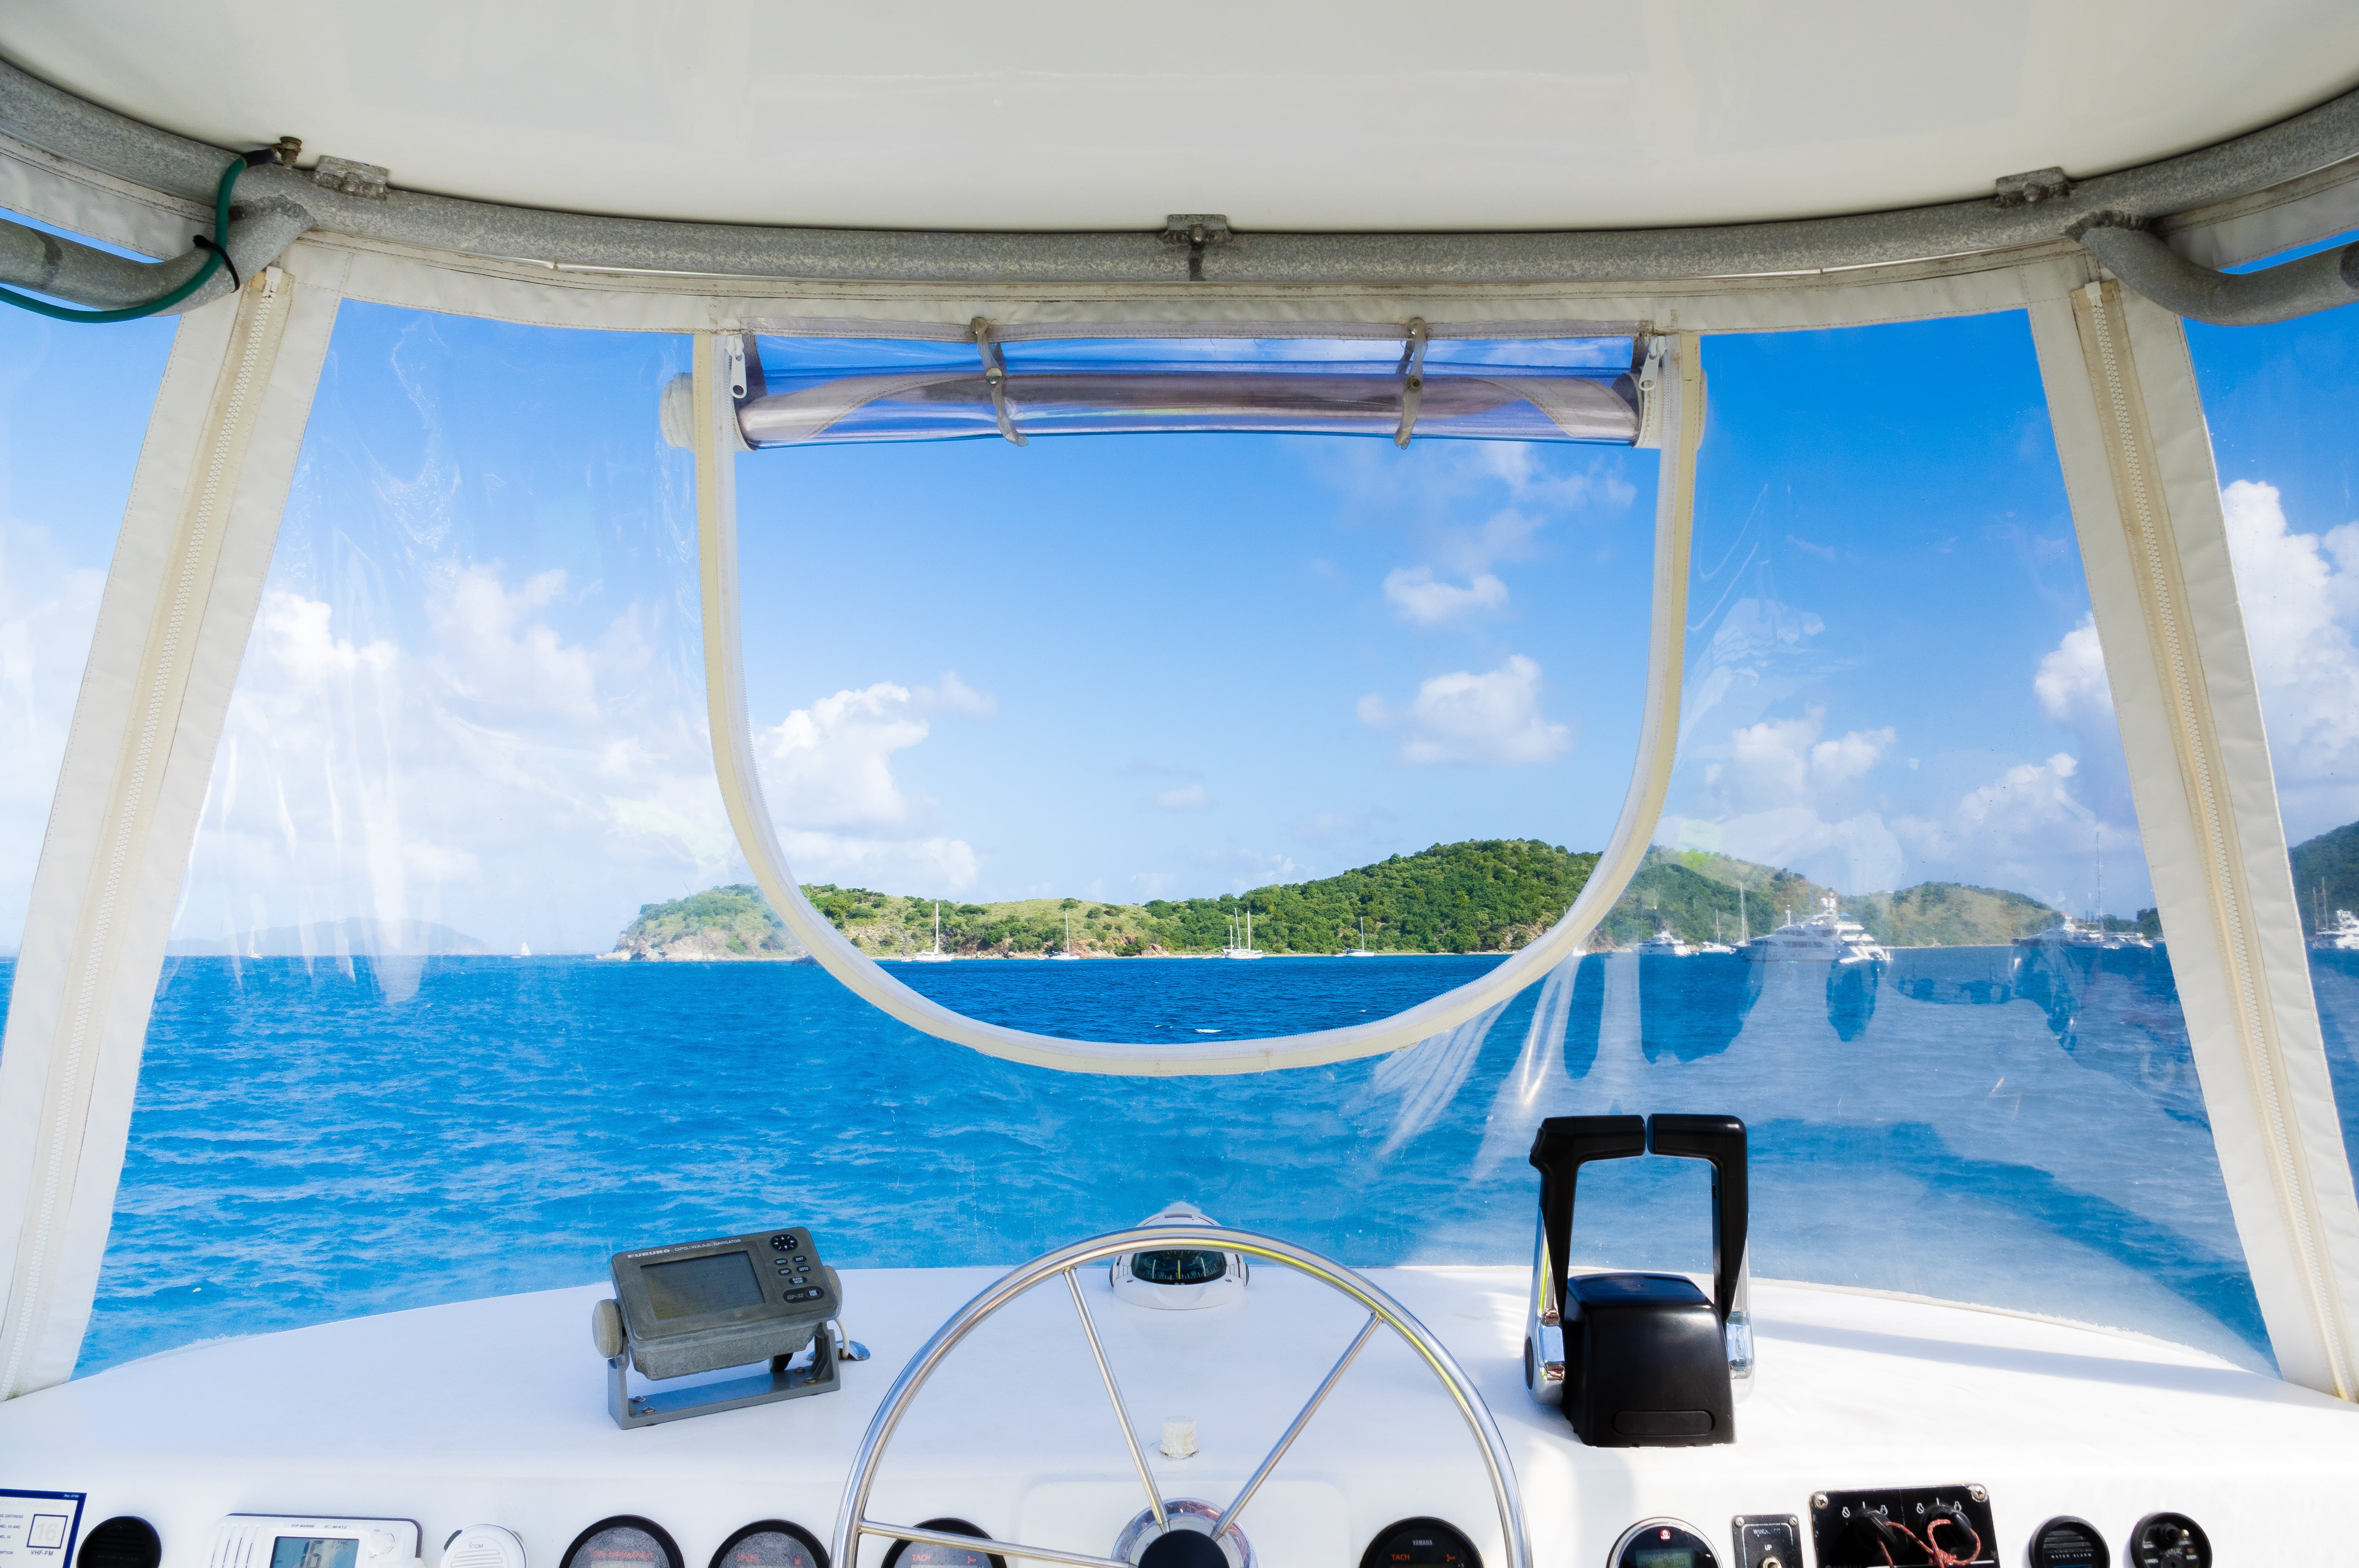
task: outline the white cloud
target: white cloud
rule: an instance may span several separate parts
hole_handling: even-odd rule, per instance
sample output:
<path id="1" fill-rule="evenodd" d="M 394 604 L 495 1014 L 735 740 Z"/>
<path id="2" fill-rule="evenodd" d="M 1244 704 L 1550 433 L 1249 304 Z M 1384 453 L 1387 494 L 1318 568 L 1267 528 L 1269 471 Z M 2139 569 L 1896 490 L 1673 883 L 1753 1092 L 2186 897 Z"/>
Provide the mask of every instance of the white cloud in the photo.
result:
<path id="1" fill-rule="evenodd" d="M 1824 732 L 1824 709 L 1813 707 L 1799 718 L 1769 719 L 1729 730 L 1726 743 L 1695 748 L 1701 766 L 1697 810 L 1691 815 L 1666 815 L 1657 838 L 1687 848 L 1709 847 L 1740 858 L 1793 868 L 1854 892 L 1890 888 L 1904 867 L 1900 844 L 1876 808 L 1858 797 L 1857 786 L 1889 753 L 1897 735 L 1892 727 L 1849 731 L 1829 739 Z"/>
<path id="2" fill-rule="evenodd" d="M 595 713 L 597 684 L 591 648 L 564 643 L 538 613 L 565 596 L 567 574 L 561 568 L 540 572 L 512 592 L 502 584 L 498 562 L 457 568 L 432 584 L 428 599 L 429 624 L 437 638 L 434 661 L 451 695 L 491 711 L 516 709 L 582 717 Z M 327 605 L 316 605 L 323 624 Z"/>
<path id="3" fill-rule="evenodd" d="M 1201 782 L 1163 791 L 1151 797 L 1148 804 L 1156 808 L 1168 811 L 1190 811 L 1205 809 L 1210 804 L 1209 791 Z"/>
<path id="4" fill-rule="evenodd" d="M 797 876 L 809 880 L 918 883 L 961 892 L 973 884 L 980 863 L 971 844 L 933 831 L 934 800 L 904 791 L 893 770 L 894 756 L 922 742 L 931 732 L 931 715 L 950 712 L 984 719 L 997 717 L 997 701 L 946 671 L 937 686 L 912 689 L 888 681 L 841 691 L 790 712 L 780 723 L 756 735 L 756 747 L 771 807 Z"/>
<path id="5" fill-rule="evenodd" d="M 1893 728 L 1851 731 L 1832 740 L 1822 740 L 1824 709 L 1813 708 L 1801 719 L 1764 720 L 1732 731 L 1727 760 L 1712 781 L 1727 784 L 1740 802 L 1763 806 L 1793 804 L 1808 796 L 1815 786 L 1839 785 L 1862 777 L 1888 752 L 1897 734 Z"/>
<path id="6" fill-rule="evenodd" d="M 0 947 L 17 943 L 52 795 L 104 581 L 103 568 L 74 566 L 45 527 L 0 520 L 0 822 L 27 825 L 23 831 L 0 834 Z"/>
<path id="7" fill-rule="evenodd" d="M 979 871 L 979 857 L 967 842 L 942 835 L 899 839 L 788 828 L 780 834 L 780 847 L 799 880 L 872 886 L 893 891 L 918 889 L 958 893 L 972 886 Z"/>
<path id="8" fill-rule="evenodd" d="M 1407 730 L 1399 751 L 1400 760 L 1412 764 L 1462 762 L 1496 766 L 1525 765 L 1547 762 L 1571 748 L 1573 736 L 1568 726 L 1549 720 L 1540 708 L 1541 668 L 1530 657 L 1512 654 L 1498 668 L 1482 675 L 1461 671 L 1427 679 L 1407 710 L 1395 710 L 1376 693 L 1364 697 L 1356 707 L 1361 721 L 1375 727 L 1404 727 Z"/>
<path id="9" fill-rule="evenodd" d="M 678 894 L 744 873 L 713 777 L 699 706 L 678 696 L 697 662 L 685 631 L 666 621 L 660 597 L 627 603 L 580 641 L 563 634 L 558 618 L 580 614 L 564 573 L 546 572 L 512 585 L 495 563 L 459 563 L 426 576 L 407 600 L 371 581 L 347 608 L 277 583 L 265 590 L 227 719 L 176 935 L 200 937 L 354 916 L 440 922 L 504 946 L 527 936 L 536 948 L 604 947 L 640 900 Z"/>
<path id="10" fill-rule="evenodd" d="M 1896 737 L 1896 730 L 1889 726 L 1875 730 L 1849 732 L 1836 740 L 1821 741 L 1810 748 L 1810 769 L 1812 778 L 1830 783 L 1839 783 L 1862 776 L 1887 752 Z"/>
<path id="11" fill-rule="evenodd" d="M 1996 778 L 1966 793 L 1947 814 L 1930 818 L 1901 818 L 1894 827 L 1913 855 L 1930 865 L 1958 868 L 1970 880 L 2027 892 L 2060 907 L 2086 913 L 2093 895 L 2093 859 L 2101 837 L 2116 871 L 2115 893 L 2126 885 L 2142 890 L 2145 880 L 2136 868 L 2138 840 L 2134 824 L 2108 824 L 2078 795 L 2074 782 L 2083 771 L 2071 753 L 2058 752 L 2042 762 L 2008 765 Z"/>
<path id="12" fill-rule="evenodd" d="M 886 681 L 856 690 L 842 690 L 790 713 L 778 724 L 755 737 L 757 756 L 764 763 L 770 808 L 781 822 L 799 828 L 890 827 L 908 823 L 913 807 L 892 773 L 892 755 L 923 741 L 931 730 L 908 688 Z"/>
<path id="13" fill-rule="evenodd" d="M 2092 616 L 2084 616 L 2079 625 L 2064 635 L 2057 648 L 2043 656 L 2034 680 L 2034 690 L 2042 709 L 2052 719 L 2068 724 L 2098 718 L 2111 721 L 2112 701 L 2100 641 Z"/>
<path id="14" fill-rule="evenodd" d="M 1495 611 L 1505 607 L 1509 593 L 1504 581 L 1490 572 L 1478 572 L 1465 587 L 1436 580 L 1430 567 L 1395 568 L 1384 579 L 1384 594 L 1408 622 L 1421 625 L 1437 625 L 1474 611 Z"/>
<path id="15" fill-rule="evenodd" d="M 2292 532 L 2276 486 L 2237 480 L 2222 492 L 2228 540 L 2285 813 L 2296 839 L 2359 816 L 2359 649 L 2353 633 L 2359 625 L 2359 523 L 2345 523 L 2321 535 Z"/>

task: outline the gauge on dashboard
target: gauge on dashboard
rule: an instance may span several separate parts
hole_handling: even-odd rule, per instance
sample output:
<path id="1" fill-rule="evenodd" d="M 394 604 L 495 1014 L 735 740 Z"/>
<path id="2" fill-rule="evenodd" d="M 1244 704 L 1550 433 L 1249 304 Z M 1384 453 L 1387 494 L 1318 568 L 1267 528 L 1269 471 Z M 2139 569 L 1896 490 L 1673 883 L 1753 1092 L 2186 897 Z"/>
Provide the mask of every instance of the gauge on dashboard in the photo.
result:
<path id="1" fill-rule="evenodd" d="M 1007 1568 L 1006 1559 L 983 1548 L 966 1549 L 929 1542 L 897 1541 L 885 1557 L 883 1568 Z M 971 1537 L 986 1543 L 991 1540 L 979 1527 L 955 1517 L 924 1519 L 918 1528 L 950 1534 Z"/>
<path id="2" fill-rule="evenodd" d="M 590 1526 L 578 1536 L 563 1556 L 560 1568 L 685 1568 L 678 1546 L 667 1530 L 653 1521 L 638 1516 L 613 1516 Z"/>
<path id="3" fill-rule="evenodd" d="M 2110 1568 L 2110 1552 L 2101 1534 L 2086 1520 L 2064 1515 L 2049 1520 L 2034 1532 L 2028 1554 L 2030 1568 Z"/>
<path id="4" fill-rule="evenodd" d="M 1608 1568 L 1717 1568 L 1716 1555 L 1701 1533 L 1676 1519 L 1659 1518 L 1645 1520 L 1630 1528 L 1616 1543 Z"/>
<path id="5" fill-rule="evenodd" d="M 1483 1568 L 1479 1552 L 1464 1534 L 1440 1519 L 1421 1517 L 1402 1520 L 1378 1532 L 1364 1553 L 1360 1568 Z"/>
<path id="6" fill-rule="evenodd" d="M 829 1555 L 813 1533 L 789 1521 L 769 1519 L 746 1525 L 729 1536 L 712 1557 L 711 1568 L 828 1568 Z"/>
<path id="7" fill-rule="evenodd" d="M 2129 1556 L 2136 1568 L 2212 1568 L 2213 1560 L 2207 1535 L 2194 1520 L 2180 1513 L 2163 1512 L 2147 1516 L 2139 1521 L 2132 1534 Z"/>

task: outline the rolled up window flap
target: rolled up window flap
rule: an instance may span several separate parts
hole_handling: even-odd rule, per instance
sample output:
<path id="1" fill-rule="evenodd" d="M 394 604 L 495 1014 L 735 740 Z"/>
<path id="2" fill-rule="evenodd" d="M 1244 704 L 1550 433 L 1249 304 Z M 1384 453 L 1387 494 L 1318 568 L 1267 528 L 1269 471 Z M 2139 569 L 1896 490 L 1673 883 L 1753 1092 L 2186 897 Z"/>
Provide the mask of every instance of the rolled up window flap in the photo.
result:
<path id="1" fill-rule="evenodd" d="M 757 391 L 737 404 L 739 428 L 749 447 L 1005 437 L 1012 421 L 1024 436 L 1230 431 L 1396 437 L 1401 411 L 1397 351 L 1377 340 L 1105 340 L 994 342 L 1006 368 L 996 388 L 964 343 L 759 337 Z M 1641 426 L 1641 400 L 1625 337 L 1524 341 L 1452 341 L 1432 343 L 1425 362 L 1418 434 L 1440 438 L 1635 444 Z"/>

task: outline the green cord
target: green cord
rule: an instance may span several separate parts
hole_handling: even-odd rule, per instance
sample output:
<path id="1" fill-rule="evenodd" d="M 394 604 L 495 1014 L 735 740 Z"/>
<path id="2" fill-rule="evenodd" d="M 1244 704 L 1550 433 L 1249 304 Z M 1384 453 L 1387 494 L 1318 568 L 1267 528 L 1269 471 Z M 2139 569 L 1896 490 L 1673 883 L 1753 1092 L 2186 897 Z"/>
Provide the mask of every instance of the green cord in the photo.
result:
<path id="1" fill-rule="evenodd" d="M 189 297 L 213 276 L 224 260 L 223 249 L 208 252 L 205 263 L 185 283 L 158 298 L 140 305 L 108 310 L 86 310 L 59 305 L 1 287 L 0 300 L 55 319 L 79 323 L 98 324 L 136 319 L 163 311 Z M 225 246 L 233 188 L 246 164 L 243 157 L 233 161 L 222 175 L 217 192 L 214 239 L 217 245 Z"/>

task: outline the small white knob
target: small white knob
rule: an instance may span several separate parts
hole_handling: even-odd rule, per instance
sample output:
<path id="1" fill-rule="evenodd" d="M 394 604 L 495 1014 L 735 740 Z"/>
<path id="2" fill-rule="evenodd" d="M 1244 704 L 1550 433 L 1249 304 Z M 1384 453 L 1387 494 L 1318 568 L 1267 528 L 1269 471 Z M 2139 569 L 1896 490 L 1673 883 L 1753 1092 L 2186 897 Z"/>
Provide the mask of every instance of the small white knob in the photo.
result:
<path id="1" fill-rule="evenodd" d="M 610 1298 L 598 1301 L 593 1304 L 592 1327 L 594 1346 L 601 1357 L 609 1360 L 622 1353 L 627 1342 L 625 1326 L 618 1303 Z"/>
<path id="2" fill-rule="evenodd" d="M 392 1552 L 396 1544 L 395 1537 L 391 1533 L 380 1530 L 371 1533 L 367 1538 L 368 1550 L 372 1556 L 381 1556 Z"/>
<path id="3" fill-rule="evenodd" d="M 1185 1459 L 1199 1453 L 1195 1424 L 1191 1418 L 1175 1418 L 1163 1422 L 1160 1451 L 1167 1457 Z"/>

